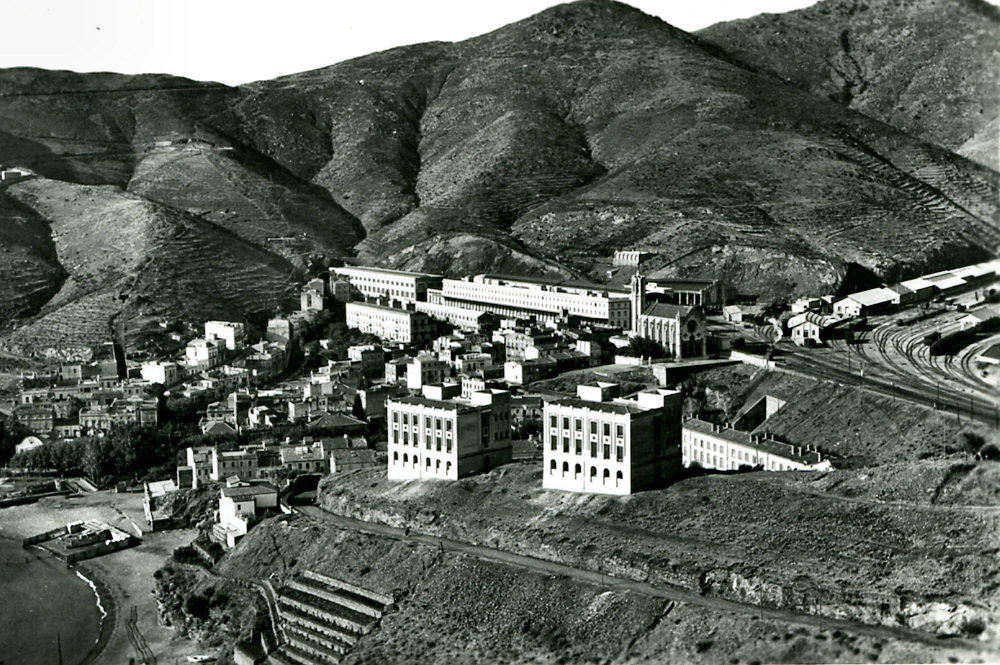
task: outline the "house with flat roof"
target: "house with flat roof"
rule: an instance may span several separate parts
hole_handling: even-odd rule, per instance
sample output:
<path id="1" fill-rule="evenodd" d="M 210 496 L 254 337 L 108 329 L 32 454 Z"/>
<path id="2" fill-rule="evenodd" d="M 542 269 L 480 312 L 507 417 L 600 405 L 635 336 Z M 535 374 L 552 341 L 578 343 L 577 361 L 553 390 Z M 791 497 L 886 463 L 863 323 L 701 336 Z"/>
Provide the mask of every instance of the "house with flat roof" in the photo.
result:
<path id="1" fill-rule="evenodd" d="M 692 418 L 683 422 L 683 462 L 685 467 L 696 465 L 706 469 L 729 470 L 759 467 L 767 471 L 801 470 L 805 471 L 832 470 L 831 462 L 810 446 L 798 446 L 776 440 L 772 437 L 750 433 Z"/>
<path id="2" fill-rule="evenodd" d="M 253 523 L 257 521 L 266 510 L 278 508 L 278 490 L 274 485 L 263 481 L 245 481 L 237 477 L 227 479 L 226 486 L 221 489 L 216 523 L 212 527 L 212 539 L 229 548 L 234 547 L 239 539 L 246 535 Z"/>
<path id="3" fill-rule="evenodd" d="M 388 476 L 390 480 L 447 479 L 454 480 L 469 474 L 487 471 L 511 460 L 511 394 L 503 390 L 476 392 L 467 400 L 456 397 L 446 399 L 434 398 L 427 395 L 442 396 L 442 392 L 428 385 L 423 396 L 406 397 L 387 400 L 388 447 Z"/>
<path id="4" fill-rule="evenodd" d="M 543 488 L 567 491 L 624 495 L 655 486 L 681 469 L 680 428 L 682 397 L 679 391 L 658 389 L 641 392 L 632 399 L 617 398 L 617 384 L 596 384 L 591 386 L 578 386 L 578 396 L 547 400 L 543 412 Z"/>
<path id="5" fill-rule="evenodd" d="M 440 275 L 389 269 L 370 266 L 347 266 L 331 268 L 331 290 L 336 288 L 336 283 L 345 280 L 350 284 L 351 289 L 360 293 L 363 297 L 376 299 L 383 298 L 405 302 L 427 301 L 427 289 L 440 289 L 442 280 Z M 337 294 L 337 299 L 341 300 L 343 296 Z"/>

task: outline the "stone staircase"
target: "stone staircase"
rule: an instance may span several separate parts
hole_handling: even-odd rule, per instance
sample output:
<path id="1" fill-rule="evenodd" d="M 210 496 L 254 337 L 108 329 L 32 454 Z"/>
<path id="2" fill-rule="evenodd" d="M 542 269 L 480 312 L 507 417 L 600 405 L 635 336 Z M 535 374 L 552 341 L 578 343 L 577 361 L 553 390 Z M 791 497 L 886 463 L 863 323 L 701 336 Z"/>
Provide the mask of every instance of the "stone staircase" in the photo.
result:
<path id="1" fill-rule="evenodd" d="M 275 665 L 336 665 L 361 637 L 376 628 L 382 616 L 394 603 L 393 598 L 311 571 L 306 571 L 278 590 L 277 603 L 282 632 L 286 641 L 280 648 L 268 655 L 268 663 Z"/>

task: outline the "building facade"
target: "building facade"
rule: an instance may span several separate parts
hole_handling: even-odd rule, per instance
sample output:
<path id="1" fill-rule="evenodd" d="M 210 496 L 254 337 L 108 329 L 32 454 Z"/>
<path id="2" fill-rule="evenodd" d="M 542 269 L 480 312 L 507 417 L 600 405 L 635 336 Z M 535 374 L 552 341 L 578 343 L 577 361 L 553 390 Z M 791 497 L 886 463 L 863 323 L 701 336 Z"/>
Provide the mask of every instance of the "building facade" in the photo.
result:
<path id="1" fill-rule="evenodd" d="M 426 314 L 374 304 L 353 302 L 345 304 L 346 326 L 375 335 L 382 339 L 395 342 L 418 344 L 432 339 L 434 335 L 434 327 Z"/>
<path id="2" fill-rule="evenodd" d="M 438 275 L 360 266 L 349 266 L 331 269 L 331 289 L 334 289 L 334 282 L 345 279 L 349 282 L 352 288 L 366 298 L 385 298 L 408 302 L 427 301 L 427 289 L 436 289 L 441 287 L 442 278 Z M 339 301 L 343 296 L 337 296 Z"/>
<path id="3" fill-rule="evenodd" d="M 470 400 L 455 399 L 441 400 L 424 397 L 410 397 L 389 400 L 387 404 L 388 442 L 388 476 L 390 480 L 434 479 L 457 479 L 468 474 L 486 471 L 511 460 L 511 397 L 507 391 L 475 392 Z"/>
<path id="4" fill-rule="evenodd" d="M 601 325 L 616 327 L 628 325 L 630 313 L 628 293 L 610 290 L 600 285 L 561 280 L 554 280 L 482 274 L 471 278 L 442 280 L 441 297 L 446 305 L 496 313 L 502 316 L 535 317 L 550 319 L 573 316 Z"/>
<path id="5" fill-rule="evenodd" d="M 221 321 L 206 321 L 204 325 L 206 339 L 212 341 L 216 341 L 226 349 L 231 351 L 241 349 L 246 345 L 246 332 L 244 324 L 239 322 Z"/>
<path id="6" fill-rule="evenodd" d="M 760 467 L 768 471 L 803 470 L 829 470 L 833 467 L 828 459 L 824 459 L 818 451 L 809 447 L 796 446 L 766 437 L 717 425 L 697 419 L 688 419 L 683 424 L 683 439 L 682 446 L 684 467 L 696 464 L 703 468 L 721 470 L 737 470 L 744 467 L 751 468 Z"/>
<path id="7" fill-rule="evenodd" d="M 543 488 L 569 491 L 621 495 L 625 495 L 653 486 L 681 469 L 681 395 L 679 391 L 660 389 L 639 393 L 634 400 L 606 399 L 610 393 L 602 387 L 595 391 L 580 386 L 577 398 L 564 398 L 547 401 L 543 413 Z"/>
<path id="8" fill-rule="evenodd" d="M 648 339 L 661 345 L 670 357 L 677 359 L 705 357 L 707 350 L 707 321 L 701 307 L 658 302 L 647 302 L 646 292 L 647 288 L 645 277 L 637 273 L 631 280 L 630 297 L 633 314 L 631 324 L 632 336 Z"/>

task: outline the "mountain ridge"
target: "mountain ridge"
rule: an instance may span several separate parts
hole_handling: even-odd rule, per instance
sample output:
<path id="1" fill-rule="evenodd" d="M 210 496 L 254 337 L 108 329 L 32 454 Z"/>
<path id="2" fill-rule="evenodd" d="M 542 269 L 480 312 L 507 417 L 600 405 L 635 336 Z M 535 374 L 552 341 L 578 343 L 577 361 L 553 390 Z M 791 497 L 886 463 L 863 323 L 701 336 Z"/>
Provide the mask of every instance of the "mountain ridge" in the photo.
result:
<path id="1" fill-rule="evenodd" d="M 91 75 L 0 70 L 0 161 L 11 154 L 49 180 L 39 187 L 61 188 L 54 181 L 111 186 L 163 208 L 172 220 L 199 220 L 225 230 L 248 245 L 233 251 L 288 271 L 285 292 L 313 268 L 353 256 L 375 264 L 456 275 L 492 271 L 605 278 L 614 249 L 641 246 L 658 252 L 648 267 L 663 274 L 727 278 L 765 299 L 835 290 L 845 282 L 892 280 L 994 256 L 1000 243 L 997 172 L 885 122 L 857 112 L 739 56 L 702 35 L 692 35 L 621 3 L 585 0 L 553 8 L 470 40 L 400 47 L 302 73 L 235 87 L 193 83 L 179 77 Z M 8 308 L 24 319 L 41 311 L 23 303 Z M 155 284 L 140 282 L 159 298 L 172 298 Z M 38 88 L 42 96 L 3 94 Z M 193 313 L 173 304 L 162 312 Z M 43 266 L 43 249 L 29 255 Z M 74 84 L 60 94 L 63 78 Z"/>

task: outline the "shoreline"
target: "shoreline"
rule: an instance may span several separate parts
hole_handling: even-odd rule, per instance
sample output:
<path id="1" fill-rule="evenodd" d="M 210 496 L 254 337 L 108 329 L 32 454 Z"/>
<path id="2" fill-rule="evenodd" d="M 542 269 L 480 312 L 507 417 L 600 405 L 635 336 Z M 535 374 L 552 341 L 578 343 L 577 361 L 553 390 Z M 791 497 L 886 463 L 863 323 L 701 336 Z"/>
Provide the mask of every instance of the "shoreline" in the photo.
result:
<path id="1" fill-rule="evenodd" d="M 103 610 L 104 614 L 101 620 L 98 637 L 95 643 L 80 662 L 79 665 L 91 665 L 96 662 L 107 648 L 118 623 L 118 602 L 110 588 L 95 570 L 80 564 L 75 564 L 67 567 L 89 583 L 94 592 L 98 608 Z"/>

